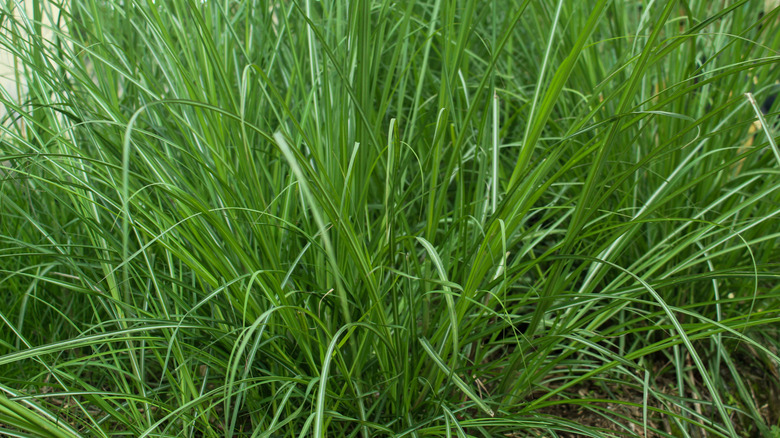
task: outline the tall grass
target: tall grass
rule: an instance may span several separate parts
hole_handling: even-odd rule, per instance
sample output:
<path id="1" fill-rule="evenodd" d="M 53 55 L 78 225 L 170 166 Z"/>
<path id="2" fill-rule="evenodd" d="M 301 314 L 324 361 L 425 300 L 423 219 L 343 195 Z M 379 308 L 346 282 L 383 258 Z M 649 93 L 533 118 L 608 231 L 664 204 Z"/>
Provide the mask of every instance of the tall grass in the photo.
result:
<path id="1" fill-rule="evenodd" d="M 780 10 L 762 11 L 763 1 L 425 1 L 75 0 L 65 3 L 34 0 L 34 14 L 20 14 L 20 2 L 6 0 L 3 7 L 2 49 L 13 52 L 28 89 L 15 101 L 5 91 L 0 190 L 0 287 L 6 298 L 0 312 L 0 431 L 9 436 L 257 437 L 350 436 L 605 436 L 604 426 L 565 417 L 559 408 L 571 404 L 612 425 L 613 435 L 699 437 L 776 435 L 778 376 L 780 186 L 775 103 L 763 116 L 759 104 L 777 90 Z"/>

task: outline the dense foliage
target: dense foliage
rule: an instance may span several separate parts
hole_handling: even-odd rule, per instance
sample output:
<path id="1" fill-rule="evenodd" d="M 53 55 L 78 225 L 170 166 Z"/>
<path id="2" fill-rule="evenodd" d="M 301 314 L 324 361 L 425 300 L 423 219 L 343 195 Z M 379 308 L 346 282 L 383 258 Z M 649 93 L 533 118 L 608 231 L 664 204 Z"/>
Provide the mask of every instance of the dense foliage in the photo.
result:
<path id="1" fill-rule="evenodd" d="M 779 104 L 767 99 L 780 88 L 780 9 L 763 11 L 764 1 L 508 0 L 347 1 L 315 0 L 30 0 L 30 9 L 10 0 L 3 2 L 1 47 L 14 55 L 17 94 L 4 89 L 0 181 L 0 427 L 5 436 L 85 437 L 523 436 L 777 436 L 779 423 L 780 159 L 777 143 Z"/>

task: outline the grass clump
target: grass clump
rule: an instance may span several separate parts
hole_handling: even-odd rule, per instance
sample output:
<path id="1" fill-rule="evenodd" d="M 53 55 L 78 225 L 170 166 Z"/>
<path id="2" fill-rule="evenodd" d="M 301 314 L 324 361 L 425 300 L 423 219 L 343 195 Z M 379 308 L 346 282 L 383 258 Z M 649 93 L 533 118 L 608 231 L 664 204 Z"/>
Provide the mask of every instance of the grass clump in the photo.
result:
<path id="1" fill-rule="evenodd" d="M 762 1 L 705 2 L 432 0 L 414 2 L 119 0 L 32 1 L 31 12 L 12 0 L 4 3 L 2 47 L 14 55 L 20 94 L 2 93 L 5 109 L 0 190 L 0 285 L 7 299 L 0 310 L 0 428 L 9 436 L 257 437 L 402 436 L 772 436 L 778 425 L 779 230 L 780 188 L 777 131 L 778 104 L 765 99 L 777 92 L 780 9 L 764 10 Z"/>

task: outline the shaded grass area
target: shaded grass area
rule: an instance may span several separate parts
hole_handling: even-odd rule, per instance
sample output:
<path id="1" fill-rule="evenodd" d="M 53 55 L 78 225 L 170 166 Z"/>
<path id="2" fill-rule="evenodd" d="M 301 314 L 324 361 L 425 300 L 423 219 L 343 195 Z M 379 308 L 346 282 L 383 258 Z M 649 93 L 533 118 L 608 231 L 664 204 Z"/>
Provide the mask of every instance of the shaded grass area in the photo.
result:
<path id="1" fill-rule="evenodd" d="M 4 1 L 0 46 L 14 54 L 29 91 L 15 100 L 5 90 L 0 187 L 0 288 L 7 297 L 0 311 L 0 430 L 9 436 L 101 437 L 442 436 L 777 436 L 778 378 L 780 155 L 777 144 L 780 9 L 763 11 L 763 1 L 708 2 L 566 1 L 150 1 L 74 0 L 65 4 L 33 0 L 33 14 L 11 14 L 20 4 Z"/>

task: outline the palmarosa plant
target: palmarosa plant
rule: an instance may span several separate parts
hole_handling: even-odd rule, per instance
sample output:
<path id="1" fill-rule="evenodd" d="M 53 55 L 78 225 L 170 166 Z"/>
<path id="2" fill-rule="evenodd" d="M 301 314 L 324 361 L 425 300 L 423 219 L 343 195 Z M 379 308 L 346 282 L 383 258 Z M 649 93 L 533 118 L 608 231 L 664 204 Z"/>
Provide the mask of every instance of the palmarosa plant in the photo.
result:
<path id="1" fill-rule="evenodd" d="M 780 9 L 764 9 L 764 1 L 515 0 L 342 1 L 324 0 L 29 0 L 4 0 L 0 45 L 13 57 L 16 93 L 3 89 L 0 227 L 0 431 L 15 437 L 303 437 L 772 436 L 780 418 L 778 370 L 780 159 L 777 143 L 778 104 L 761 105 L 779 88 Z"/>

